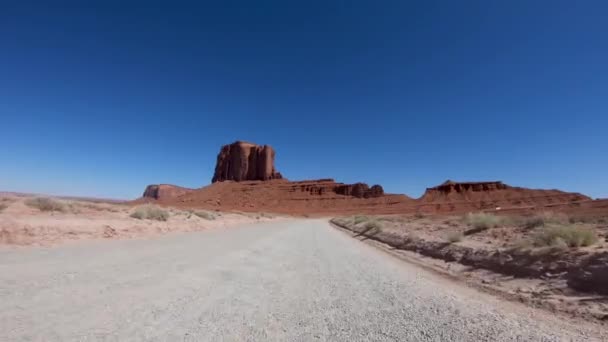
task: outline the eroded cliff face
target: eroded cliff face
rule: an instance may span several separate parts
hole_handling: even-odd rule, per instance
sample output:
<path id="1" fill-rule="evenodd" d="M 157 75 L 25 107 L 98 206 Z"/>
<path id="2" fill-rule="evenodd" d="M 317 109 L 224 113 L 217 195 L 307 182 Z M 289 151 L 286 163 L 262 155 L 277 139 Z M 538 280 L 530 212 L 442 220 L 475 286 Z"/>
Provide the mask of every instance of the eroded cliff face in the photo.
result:
<path id="1" fill-rule="evenodd" d="M 384 195 L 384 191 L 381 185 L 374 185 L 370 188 L 367 184 L 363 183 L 356 183 L 354 184 L 343 184 L 337 185 L 334 189 L 335 193 L 347 196 L 351 196 L 359 198 L 369 198 L 380 197 Z"/>
<path id="2" fill-rule="evenodd" d="M 274 165 L 275 151 L 271 146 L 265 145 L 262 146 L 247 142 L 237 141 L 238 142 L 223 146 L 218 155 L 214 175 L 212 179 L 212 183 L 229 180 L 238 182 L 243 181 L 251 181 L 258 180 L 265 181 L 275 179 L 281 179 L 282 175 L 276 171 Z"/>

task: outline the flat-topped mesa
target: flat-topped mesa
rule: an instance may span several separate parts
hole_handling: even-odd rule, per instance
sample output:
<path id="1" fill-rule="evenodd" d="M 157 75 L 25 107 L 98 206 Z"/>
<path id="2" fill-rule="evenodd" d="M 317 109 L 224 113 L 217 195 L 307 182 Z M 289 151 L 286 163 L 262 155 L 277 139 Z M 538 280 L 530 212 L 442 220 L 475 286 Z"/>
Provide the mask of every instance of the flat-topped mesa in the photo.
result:
<path id="1" fill-rule="evenodd" d="M 171 199 L 183 195 L 195 190 L 168 184 L 155 184 L 147 186 L 143 194 L 143 198 L 153 199 L 157 200 L 162 199 Z"/>
<path id="2" fill-rule="evenodd" d="M 276 171 L 274 165 L 275 151 L 271 146 L 265 145 L 262 146 L 251 143 L 241 141 L 237 141 L 233 143 L 222 147 L 218 155 L 214 175 L 212 179 L 212 183 L 230 180 L 239 182 L 242 181 L 249 181 L 258 180 L 265 181 L 275 179 L 281 179 L 282 175 Z"/>
<path id="3" fill-rule="evenodd" d="M 472 203 L 477 203 L 473 209 L 482 209 L 494 207 L 508 207 L 539 206 L 580 201 L 589 199 L 588 197 L 577 193 L 573 193 L 556 190 L 532 189 L 510 186 L 499 181 L 471 182 L 456 182 L 448 180 L 440 185 L 426 189 L 425 194 L 418 200 L 422 203 L 451 203 L 455 209 L 454 205 L 465 202 Z"/>

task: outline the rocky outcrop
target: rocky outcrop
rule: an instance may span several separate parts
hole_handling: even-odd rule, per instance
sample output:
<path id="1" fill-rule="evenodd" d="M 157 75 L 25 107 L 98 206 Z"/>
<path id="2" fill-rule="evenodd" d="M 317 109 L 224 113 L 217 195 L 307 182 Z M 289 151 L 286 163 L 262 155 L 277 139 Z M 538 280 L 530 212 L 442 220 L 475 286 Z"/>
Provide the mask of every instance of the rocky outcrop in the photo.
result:
<path id="1" fill-rule="evenodd" d="M 274 164 L 275 152 L 271 146 L 265 145 L 262 146 L 247 142 L 237 141 L 238 142 L 223 146 L 218 155 L 214 175 L 212 179 L 212 183 L 230 180 L 239 182 L 242 181 L 249 181 L 258 180 L 265 181 L 275 179 L 281 179 L 282 175 L 275 170 Z"/>
<path id="2" fill-rule="evenodd" d="M 435 187 L 429 188 L 428 187 L 427 192 L 431 192 L 435 191 L 444 194 L 448 194 L 452 192 L 462 193 L 471 191 L 472 192 L 492 191 L 508 189 L 506 188 L 510 187 L 500 181 L 472 182 L 456 182 L 448 180 L 443 183 Z"/>
<path id="3" fill-rule="evenodd" d="M 384 195 L 384 191 L 381 185 L 374 185 L 370 188 L 367 184 L 363 183 L 356 183 L 354 184 L 345 184 L 337 185 L 334 189 L 335 193 L 347 196 L 351 196 L 359 198 L 369 198 L 380 197 Z"/>
<path id="4" fill-rule="evenodd" d="M 145 190 L 143 194 L 143 198 L 158 200 L 161 199 L 172 199 L 190 192 L 195 191 L 192 189 L 166 184 L 155 184 L 153 185 L 148 185 Z"/>

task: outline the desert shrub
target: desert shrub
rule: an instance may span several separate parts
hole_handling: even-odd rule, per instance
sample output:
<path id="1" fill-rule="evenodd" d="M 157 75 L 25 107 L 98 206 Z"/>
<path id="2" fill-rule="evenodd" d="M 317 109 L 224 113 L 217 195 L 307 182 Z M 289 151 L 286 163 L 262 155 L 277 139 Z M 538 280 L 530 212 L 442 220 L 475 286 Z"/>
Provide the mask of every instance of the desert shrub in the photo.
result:
<path id="1" fill-rule="evenodd" d="M 25 200 L 25 204 L 30 207 L 35 208 L 41 211 L 49 211 L 66 212 L 67 208 L 66 204 L 58 200 L 50 198 L 44 197 L 36 197 Z"/>
<path id="2" fill-rule="evenodd" d="M 353 218 L 353 222 L 355 225 L 369 220 L 370 219 L 366 216 L 356 216 Z"/>
<path id="3" fill-rule="evenodd" d="M 379 233 L 382 229 L 383 226 L 380 222 L 373 220 L 366 222 L 363 227 L 364 228 L 363 233 L 371 234 L 375 234 Z"/>
<path id="4" fill-rule="evenodd" d="M 465 216 L 465 222 L 470 226 L 477 231 L 480 231 L 499 226 L 502 222 L 502 218 L 492 214 L 486 213 L 470 213 Z"/>
<path id="5" fill-rule="evenodd" d="M 421 211 L 420 213 L 419 211 L 415 213 L 414 216 L 415 219 L 421 219 L 425 217 L 425 216 Z"/>
<path id="6" fill-rule="evenodd" d="M 459 242 L 463 240 L 464 235 L 462 232 L 454 231 L 453 232 L 449 232 L 446 236 L 446 240 L 451 243 Z"/>
<path id="7" fill-rule="evenodd" d="M 574 224 L 574 221 L 565 214 L 562 213 L 546 212 L 545 212 L 531 216 L 525 217 L 522 220 L 520 225 L 527 229 L 530 229 L 545 226 L 551 224 L 565 224 L 569 222 Z"/>
<path id="8" fill-rule="evenodd" d="M 0 212 L 7 208 L 8 208 L 8 204 L 2 203 L 0 203 Z"/>
<path id="9" fill-rule="evenodd" d="M 538 227 L 544 226 L 545 222 L 545 221 L 542 216 L 537 215 L 533 215 L 535 216 L 525 217 L 522 221 L 522 226 L 527 229 L 532 229 Z"/>
<path id="10" fill-rule="evenodd" d="M 162 221 L 166 221 L 169 217 L 169 212 L 160 208 L 156 206 L 150 205 L 144 205 L 136 208 L 134 212 L 130 216 L 137 219 L 145 219 Z"/>
<path id="11" fill-rule="evenodd" d="M 597 240 L 597 236 L 592 230 L 571 225 L 552 225 L 543 227 L 533 238 L 534 245 L 538 247 L 547 246 L 555 246 L 561 244 L 565 244 L 569 247 L 579 247 L 593 245 Z"/>
<path id="12" fill-rule="evenodd" d="M 199 217 L 208 220 L 215 220 L 216 217 L 211 213 L 210 212 L 202 211 L 198 211 L 194 212 L 194 214 Z"/>

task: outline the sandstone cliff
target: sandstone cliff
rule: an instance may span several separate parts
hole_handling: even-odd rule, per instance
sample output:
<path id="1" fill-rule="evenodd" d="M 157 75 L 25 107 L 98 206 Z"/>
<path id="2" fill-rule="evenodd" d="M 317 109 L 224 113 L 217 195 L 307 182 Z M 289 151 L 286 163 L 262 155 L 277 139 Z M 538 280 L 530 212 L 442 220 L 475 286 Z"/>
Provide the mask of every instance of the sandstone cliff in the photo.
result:
<path id="1" fill-rule="evenodd" d="M 259 180 L 265 181 L 273 179 L 282 179 L 281 174 L 275 170 L 274 163 L 275 153 L 272 147 L 267 145 L 260 146 L 252 143 L 237 141 L 238 142 L 223 146 L 218 154 L 215 172 L 211 182 L 227 181 L 226 180 L 238 181 Z"/>

